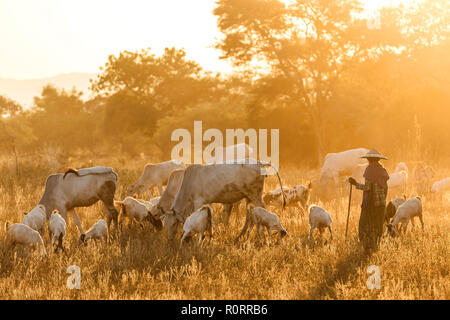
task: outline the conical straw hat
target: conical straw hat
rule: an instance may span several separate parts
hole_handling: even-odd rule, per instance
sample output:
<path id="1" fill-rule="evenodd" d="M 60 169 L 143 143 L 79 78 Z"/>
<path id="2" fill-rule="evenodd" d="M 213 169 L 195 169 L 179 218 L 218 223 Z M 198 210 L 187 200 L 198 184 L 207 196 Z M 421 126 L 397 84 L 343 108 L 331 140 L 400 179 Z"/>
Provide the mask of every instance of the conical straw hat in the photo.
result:
<path id="1" fill-rule="evenodd" d="M 386 160 L 389 159 L 385 156 L 379 153 L 378 150 L 374 149 L 372 149 L 366 154 L 360 157 L 363 158 L 371 158 L 386 159 Z"/>

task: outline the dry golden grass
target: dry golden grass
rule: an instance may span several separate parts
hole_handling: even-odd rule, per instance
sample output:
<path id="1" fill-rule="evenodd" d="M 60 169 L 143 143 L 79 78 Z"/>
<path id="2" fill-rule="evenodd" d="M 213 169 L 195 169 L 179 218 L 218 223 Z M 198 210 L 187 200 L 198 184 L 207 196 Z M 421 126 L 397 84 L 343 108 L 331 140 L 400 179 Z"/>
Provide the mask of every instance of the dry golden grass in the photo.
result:
<path id="1" fill-rule="evenodd" d="M 297 208 L 289 208 L 283 212 L 276 211 L 290 235 L 279 242 L 275 236 L 266 244 L 252 235 L 249 241 L 233 242 L 244 222 L 244 214 L 233 212 L 229 228 L 223 225 L 218 211 L 214 218 L 213 241 L 198 249 L 193 241 L 180 252 L 167 243 L 165 232 L 155 233 L 147 226 L 143 232 L 137 227 L 130 229 L 126 227 L 108 247 L 92 243 L 85 247 L 77 247 L 78 232 L 72 220 L 69 221 L 65 253 L 51 254 L 42 260 L 36 252 L 27 257 L 19 251 L 15 256 L 5 252 L 3 242 L 0 243 L 0 299 L 450 299 L 449 257 L 450 229 L 448 210 L 450 203 L 448 198 L 438 199 L 424 198 L 425 232 L 410 226 L 406 235 L 395 239 L 384 237 L 379 251 L 367 258 L 360 251 L 357 239 L 360 194 L 356 194 L 352 204 L 348 239 L 344 238 L 348 199 L 346 193 L 340 199 L 321 203 L 332 215 L 334 238 L 331 244 L 322 244 L 318 236 L 313 248 L 307 239 L 309 229 L 307 217 Z M 20 222 L 24 212 L 36 205 L 42 194 L 45 178 L 51 171 L 44 160 L 22 165 L 20 178 L 16 178 L 10 163 L 3 163 L 0 169 L 0 222 Z M 70 164 L 76 167 L 101 164 L 113 166 L 119 174 L 119 187 L 116 194 L 117 199 L 123 197 L 127 186 L 139 175 L 144 163 L 141 159 L 132 163 L 123 160 L 115 161 L 76 162 Z M 318 172 L 296 169 L 281 169 L 281 175 L 286 186 L 305 183 Z M 103 216 L 102 205 L 77 210 L 85 230 Z M 72 264 L 81 268 L 81 290 L 70 290 L 66 287 L 67 269 Z M 381 271 L 381 289 L 369 290 L 366 286 L 368 265 L 377 265 Z M 271 176 L 266 183 L 266 189 L 277 188 L 277 180 Z M 48 248 L 49 239 L 46 234 L 44 240 Z M 4 229 L 0 233 L 4 239 Z"/>

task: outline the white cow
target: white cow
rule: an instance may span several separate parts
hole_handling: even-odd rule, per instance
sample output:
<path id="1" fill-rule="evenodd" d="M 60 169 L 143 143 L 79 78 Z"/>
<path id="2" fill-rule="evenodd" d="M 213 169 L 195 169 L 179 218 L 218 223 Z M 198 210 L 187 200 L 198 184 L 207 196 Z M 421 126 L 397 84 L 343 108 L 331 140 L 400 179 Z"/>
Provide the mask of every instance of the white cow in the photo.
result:
<path id="1" fill-rule="evenodd" d="M 166 188 L 162 194 L 158 202 L 151 210 L 152 215 L 156 218 L 160 219 L 167 211 L 169 211 L 173 201 L 181 186 L 183 179 L 184 173 L 184 169 L 178 169 L 173 171 L 170 175 Z"/>
<path id="2" fill-rule="evenodd" d="M 328 181 L 333 180 L 336 186 L 338 184 L 340 176 L 350 176 L 358 165 L 367 163 L 366 161 L 360 157 L 367 154 L 369 150 L 364 148 L 359 148 L 357 149 L 353 149 L 337 153 L 329 153 L 326 155 L 324 163 L 321 170 L 320 179 L 320 183 L 323 187 Z"/>
<path id="3" fill-rule="evenodd" d="M 368 163 L 364 163 L 366 164 L 358 164 L 354 169 L 351 175 L 351 177 L 352 177 L 357 181 L 364 183 L 365 180 L 364 175 L 365 171 L 367 168 L 368 167 Z"/>
<path id="4" fill-rule="evenodd" d="M 443 179 L 434 183 L 431 188 L 431 192 L 435 194 L 439 194 L 437 193 L 443 194 L 445 191 L 450 190 L 450 177 Z"/>
<path id="5" fill-rule="evenodd" d="M 134 194 L 140 195 L 146 191 L 152 189 L 156 186 L 159 190 L 159 194 L 162 195 L 163 191 L 163 186 L 167 184 L 170 174 L 175 170 L 180 169 L 184 169 L 184 162 L 177 160 L 172 160 L 154 164 L 149 164 L 145 165 L 144 170 L 140 177 L 138 179 L 136 183 L 129 187 L 128 191 L 128 195 L 131 196 Z"/>
<path id="6" fill-rule="evenodd" d="M 248 145 L 244 143 L 236 144 L 227 147 L 221 148 L 216 148 L 214 152 L 214 157 L 210 159 L 205 159 L 205 164 L 222 163 L 237 160 L 245 159 L 249 159 L 253 158 L 253 149 Z M 208 151 L 206 146 L 205 154 L 209 154 L 212 153 Z"/>
<path id="7" fill-rule="evenodd" d="M 203 165 L 195 164 L 188 167 L 185 171 L 180 189 L 175 197 L 170 210 L 164 216 L 169 241 L 174 238 L 178 224 L 183 223 L 188 216 L 205 204 L 218 203 L 226 203 L 231 204 L 245 198 L 259 207 L 264 207 L 262 199 L 262 192 L 264 184 L 265 174 L 265 167 L 270 166 L 276 171 L 271 164 L 259 161 L 253 164 L 240 163 L 226 164 L 217 164 Z M 243 235 L 247 229 L 248 225 L 248 218 L 239 236 Z M 281 188 L 282 186 L 281 179 L 277 173 Z"/>
<path id="8" fill-rule="evenodd" d="M 71 212 L 80 233 L 84 233 L 79 218 L 74 209 L 78 207 L 87 207 L 92 205 L 99 201 L 103 202 L 106 214 L 108 229 L 112 220 L 117 227 L 118 212 L 114 206 L 114 196 L 117 185 L 118 176 L 110 167 L 93 167 L 76 170 L 70 169 L 64 174 L 53 174 L 48 177 L 46 181 L 44 193 L 38 204 L 44 205 L 48 219 L 50 215 L 56 208 L 67 223 L 67 213 Z"/>
<path id="9" fill-rule="evenodd" d="M 408 175 L 407 171 L 403 170 L 402 170 L 398 172 L 395 172 L 389 175 L 389 179 L 387 183 L 389 189 L 401 189 L 403 193 L 404 192 L 405 192 L 407 184 L 408 179 Z"/>

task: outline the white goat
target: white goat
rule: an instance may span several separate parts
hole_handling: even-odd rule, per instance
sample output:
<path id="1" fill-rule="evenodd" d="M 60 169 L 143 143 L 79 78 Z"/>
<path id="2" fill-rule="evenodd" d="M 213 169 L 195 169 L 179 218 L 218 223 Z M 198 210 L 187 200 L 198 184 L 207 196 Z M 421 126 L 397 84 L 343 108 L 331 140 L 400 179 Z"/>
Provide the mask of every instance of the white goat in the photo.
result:
<path id="1" fill-rule="evenodd" d="M 44 234 L 46 223 L 46 210 L 44 206 L 40 204 L 35 207 L 28 213 L 25 213 L 25 215 L 23 219 L 22 224 L 26 225 L 33 229 L 37 231 L 42 235 Z"/>
<path id="2" fill-rule="evenodd" d="M 28 247 L 28 253 L 31 246 L 36 246 L 40 249 L 43 256 L 47 255 L 41 235 L 38 232 L 27 225 L 18 223 L 12 225 L 8 227 L 8 223 L 6 223 L 6 230 L 7 228 L 6 235 L 5 246 L 8 250 L 13 248 L 17 244 L 23 245 Z"/>
<path id="3" fill-rule="evenodd" d="M 310 226 L 309 239 L 312 240 L 313 235 L 313 231 L 317 228 L 321 235 L 326 227 L 328 228 L 330 233 L 330 242 L 333 238 L 331 226 L 332 220 L 331 215 L 325 210 L 321 207 L 313 204 L 309 206 L 308 210 L 309 212 L 309 222 Z"/>
<path id="4" fill-rule="evenodd" d="M 160 220 L 153 217 L 150 210 L 153 206 L 151 201 L 148 202 L 143 200 L 137 199 L 133 197 L 128 196 L 122 201 L 115 201 L 115 205 L 119 206 L 123 215 L 129 217 L 129 226 L 131 227 L 132 221 L 138 221 L 138 222 L 143 230 L 143 220 L 149 220 L 157 230 L 162 230 L 162 224 Z"/>
<path id="5" fill-rule="evenodd" d="M 385 220 L 388 224 L 395 215 L 397 211 L 398 207 L 406 201 L 406 196 L 404 195 L 401 197 L 399 197 L 389 201 L 386 207 L 385 214 Z"/>
<path id="6" fill-rule="evenodd" d="M 403 232 L 406 233 L 408 223 L 411 222 L 414 227 L 414 218 L 418 216 L 421 223 L 422 229 L 424 229 L 424 226 L 422 214 L 422 203 L 420 197 L 417 197 L 409 199 L 399 206 L 395 215 L 392 222 L 388 224 L 388 231 L 392 237 L 396 233 L 395 231 L 398 227 L 400 223 L 403 224 Z"/>
<path id="7" fill-rule="evenodd" d="M 62 216 L 60 215 L 58 210 L 54 210 L 50 217 L 49 222 L 49 235 L 51 238 L 51 245 L 54 246 L 57 238 L 58 240 L 58 244 L 56 248 L 55 247 L 55 252 L 57 252 L 59 248 L 60 249 L 64 250 L 63 243 L 63 238 L 65 237 L 66 233 L 66 222 Z"/>
<path id="8" fill-rule="evenodd" d="M 256 207 L 252 209 L 252 207 L 249 203 L 247 206 L 247 214 L 249 222 L 249 230 L 248 228 L 247 238 L 249 237 L 254 226 L 255 226 L 260 237 L 263 231 L 263 227 L 265 227 L 269 236 L 271 235 L 274 230 L 280 235 L 280 239 L 287 235 L 287 231 L 281 224 L 278 216 L 262 207 Z"/>
<path id="9" fill-rule="evenodd" d="M 80 235 L 79 242 L 79 244 L 86 243 L 88 239 L 101 240 L 103 243 L 103 240 L 106 244 L 108 241 L 108 230 L 106 222 L 102 219 L 96 223 L 85 233 Z"/>
<path id="10" fill-rule="evenodd" d="M 211 239 L 212 235 L 212 218 L 213 210 L 210 205 L 204 205 L 185 220 L 183 227 L 183 233 L 180 244 L 180 250 L 182 246 L 185 239 L 190 237 L 195 234 L 199 234 L 199 239 L 198 246 L 200 246 L 204 238 L 205 231 L 208 231 Z"/>

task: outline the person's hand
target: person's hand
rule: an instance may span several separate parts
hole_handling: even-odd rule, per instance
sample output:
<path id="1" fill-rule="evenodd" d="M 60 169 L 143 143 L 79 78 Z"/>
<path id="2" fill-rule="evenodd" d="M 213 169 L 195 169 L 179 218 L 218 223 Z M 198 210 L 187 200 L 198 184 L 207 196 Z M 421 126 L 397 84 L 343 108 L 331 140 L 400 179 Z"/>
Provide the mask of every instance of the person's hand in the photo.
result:
<path id="1" fill-rule="evenodd" d="M 350 177 L 348 180 L 350 184 L 355 185 L 356 185 L 357 182 L 356 181 L 353 177 Z"/>

